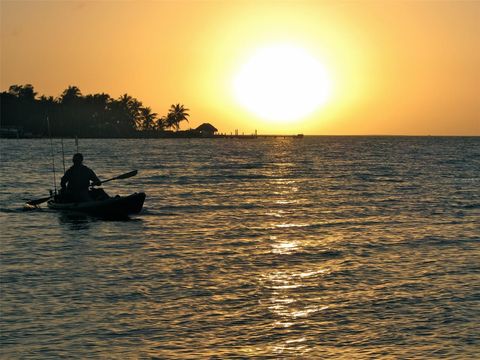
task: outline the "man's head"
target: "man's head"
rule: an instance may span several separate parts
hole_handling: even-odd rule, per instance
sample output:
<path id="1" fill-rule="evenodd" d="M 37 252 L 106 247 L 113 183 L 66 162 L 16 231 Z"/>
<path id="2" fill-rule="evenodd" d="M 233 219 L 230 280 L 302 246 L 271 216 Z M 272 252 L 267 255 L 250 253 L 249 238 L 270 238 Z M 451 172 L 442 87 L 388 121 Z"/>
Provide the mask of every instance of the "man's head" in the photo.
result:
<path id="1" fill-rule="evenodd" d="M 72 158 L 73 163 L 77 165 L 82 164 L 83 160 L 83 155 L 80 153 L 76 153 L 75 155 L 74 153 L 73 160 Z"/>

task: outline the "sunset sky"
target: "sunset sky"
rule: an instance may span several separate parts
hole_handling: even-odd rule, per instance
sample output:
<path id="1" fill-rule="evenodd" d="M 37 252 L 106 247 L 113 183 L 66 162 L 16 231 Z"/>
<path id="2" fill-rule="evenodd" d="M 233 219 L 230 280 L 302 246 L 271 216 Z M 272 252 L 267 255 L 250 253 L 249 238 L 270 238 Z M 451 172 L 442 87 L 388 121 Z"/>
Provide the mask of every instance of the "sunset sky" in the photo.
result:
<path id="1" fill-rule="evenodd" d="M 58 96 L 69 85 L 77 85 L 84 94 L 106 92 L 115 98 L 127 92 L 163 116 L 172 103 L 181 103 L 190 109 L 190 122 L 182 128 L 195 127 L 204 122 L 210 122 L 222 132 L 270 133 L 281 134 L 341 134 L 480 135 L 480 1 L 420 2 L 368 1 L 349 2 L 331 1 L 178 1 L 165 2 L 118 1 L 28 1 L 1 1 L 1 58 L 0 87 L 3 92 L 11 85 L 31 83 L 39 94 Z"/>

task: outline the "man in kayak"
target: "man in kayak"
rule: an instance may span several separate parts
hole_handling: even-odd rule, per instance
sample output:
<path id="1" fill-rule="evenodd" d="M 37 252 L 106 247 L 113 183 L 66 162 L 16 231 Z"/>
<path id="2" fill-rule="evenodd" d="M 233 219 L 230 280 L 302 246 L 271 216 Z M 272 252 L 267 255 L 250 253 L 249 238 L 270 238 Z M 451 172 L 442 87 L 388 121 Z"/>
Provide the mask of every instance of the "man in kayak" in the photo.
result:
<path id="1" fill-rule="evenodd" d="M 78 202 L 82 202 L 91 200 L 88 189 L 92 185 L 100 185 L 101 182 L 93 170 L 84 165 L 83 164 L 83 156 L 80 152 L 73 155 L 73 165 L 65 173 L 61 180 L 61 194 L 71 201 Z"/>

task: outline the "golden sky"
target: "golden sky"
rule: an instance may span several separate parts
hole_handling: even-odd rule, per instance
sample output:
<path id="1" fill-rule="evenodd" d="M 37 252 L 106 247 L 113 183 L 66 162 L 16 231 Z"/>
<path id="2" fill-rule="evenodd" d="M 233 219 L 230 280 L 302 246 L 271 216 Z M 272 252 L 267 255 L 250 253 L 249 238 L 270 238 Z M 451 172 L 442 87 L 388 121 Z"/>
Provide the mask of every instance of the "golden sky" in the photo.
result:
<path id="1" fill-rule="evenodd" d="M 145 2 L 141 1 L 1 1 L 0 89 L 4 92 L 10 85 L 32 83 L 39 94 L 58 96 L 69 85 L 77 85 L 84 94 L 106 92 L 115 98 L 127 92 L 161 115 L 165 115 L 171 103 L 181 103 L 190 109 L 190 122 L 182 127 L 195 127 L 204 122 L 211 122 L 222 132 L 230 133 L 237 129 L 244 133 L 319 134 L 480 135 L 480 1 L 411 2 L 389 1 L 250 1 L 246 0 Z M 267 119 L 242 105 L 234 93 L 234 82 L 240 71 L 258 51 L 277 44 L 287 44 L 308 53 L 327 72 L 330 86 L 328 99 L 307 116 L 286 120 Z M 315 94 L 298 83 L 295 91 L 305 97 Z"/>

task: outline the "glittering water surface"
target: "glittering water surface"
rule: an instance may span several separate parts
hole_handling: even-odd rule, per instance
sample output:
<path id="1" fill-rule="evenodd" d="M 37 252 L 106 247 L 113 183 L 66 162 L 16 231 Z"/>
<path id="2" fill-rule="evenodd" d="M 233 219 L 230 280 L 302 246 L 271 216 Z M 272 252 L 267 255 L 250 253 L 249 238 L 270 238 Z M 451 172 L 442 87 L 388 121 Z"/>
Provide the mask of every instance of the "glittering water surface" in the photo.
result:
<path id="1" fill-rule="evenodd" d="M 1 356 L 7 358 L 168 358 L 173 359 L 224 358 L 474 358 L 480 351 L 478 325 L 480 321 L 480 138 L 338 137 L 307 137 L 303 138 L 239 140 L 226 139 L 80 140 L 80 148 L 89 164 L 103 180 L 138 168 L 137 177 L 104 184 L 111 196 L 144 190 L 147 194 L 144 212 L 128 221 L 106 221 L 43 210 L 21 211 L 25 200 L 46 196 L 53 183 L 49 140 L 1 140 Z M 60 142 L 55 140 L 56 169 L 63 172 Z M 67 167 L 74 150 L 73 140 L 66 140 Z"/>

